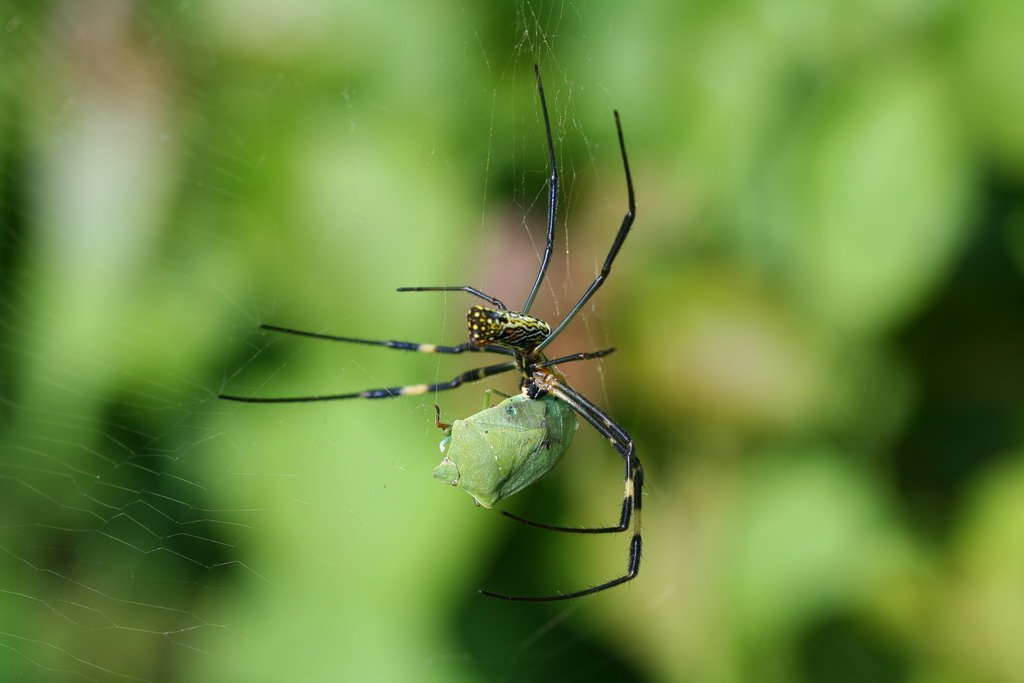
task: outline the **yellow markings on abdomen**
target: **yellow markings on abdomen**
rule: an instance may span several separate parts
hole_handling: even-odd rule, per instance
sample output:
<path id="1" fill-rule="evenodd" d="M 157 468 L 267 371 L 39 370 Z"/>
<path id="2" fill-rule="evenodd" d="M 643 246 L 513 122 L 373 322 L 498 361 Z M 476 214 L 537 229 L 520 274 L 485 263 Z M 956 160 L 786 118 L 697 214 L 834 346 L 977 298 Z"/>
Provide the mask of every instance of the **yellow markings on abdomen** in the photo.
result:
<path id="1" fill-rule="evenodd" d="M 544 321 L 534 317 L 511 311 L 494 309 L 482 306 L 475 306 L 470 309 L 467 315 L 470 342 L 477 346 L 494 345 L 524 351 L 529 351 L 546 339 L 551 330 L 550 325 Z"/>

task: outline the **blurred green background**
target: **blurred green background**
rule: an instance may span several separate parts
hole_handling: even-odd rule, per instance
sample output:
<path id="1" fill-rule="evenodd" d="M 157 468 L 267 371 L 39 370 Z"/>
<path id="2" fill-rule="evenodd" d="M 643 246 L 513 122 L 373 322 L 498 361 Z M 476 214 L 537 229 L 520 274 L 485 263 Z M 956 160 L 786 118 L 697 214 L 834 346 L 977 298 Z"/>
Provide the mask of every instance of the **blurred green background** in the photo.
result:
<path id="1" fill-rule="evenodd" d="M 1024 681 L 1024 4 L 1017 0 L 681 2 L 473 2 L 6 0 L 0 14 L 0 679 L 31 681 L 531 680 L 774 681 Z M 395 293 L 401 285 L 475 285 L 518 307 L 526 296 L 542 245 L 547 160 L 531 65 L 543 68 L 564 184 L 554 264 L 534 310 L 557 321 L 596 273 L 626 207 L 611 109 L 620 109 L 639 202 L 638 221 L 606 285 L 551 351 L 553 355 L 617 346 L 610 358 L 565 367 L 568 379 L 633 434 L 647 471 L 644 566 L 631 584 L 574 603 L 507 604 L 478 597 L 476 588 L 531 595 L 576 590 L 623 573 L 628 538 L 568 538 L 516 525 L 429 476 L 439 457 L 434 402 L 447 420 L 479 410 L 483 386 L 391 401 L 276 405 L 227 404 L 216 394 L 302 395 L 446 380 L 482 359 L 428 356 L 276 336 L 259 331 L 260 322 L 365 338 L 459 344 L 468 296 Z M 585 424 L 562 466 L 508 503 L 519 515 L 560 524 L 605 525 L 617 518 L 623 476 L 617 455 Z M 510 392 L 514 377 L 489 383 Z"/>

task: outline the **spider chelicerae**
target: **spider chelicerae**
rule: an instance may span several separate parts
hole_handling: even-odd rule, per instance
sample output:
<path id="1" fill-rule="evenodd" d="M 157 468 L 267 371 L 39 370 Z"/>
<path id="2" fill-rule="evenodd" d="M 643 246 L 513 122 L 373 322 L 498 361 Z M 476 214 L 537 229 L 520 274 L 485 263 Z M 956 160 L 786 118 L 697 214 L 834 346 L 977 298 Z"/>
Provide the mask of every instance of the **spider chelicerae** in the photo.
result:
<path id="1" fill-rule="evenodd" d="M 624 494 L 618 523 L 612 526 L 592 528 L 565 527 L 531 521 L 505 511 L 500 511 L 509 518 L 531 526 L 554 531 L 583 534 L 599 534 L 632 531 L 626 572 L 621 576 L 586 589 L 550 596 L 513 596 L 480 589 L 482 595 L 513 601 L 533 602 L 566 600 L 598 592 L 628 582 L 638 574 L 642 547 L 640 522 L 643 470 L 630 435 L 595 404 L 570 387 L 556 369 L 559 364 L 602 357 L 615 350 L 610 349 L 547 359 L 544 351 L 604 283 L 634 221 L 636 207 L 633 186 L 618 111 L 614 115 L 627 188 L 628 208 L 599 274 L 556 328 L 528 314 L 547 272 L 553 250 L 559 183 L 552 133 L 539 67 L 535 66 L 536 84 L 544 120 L 550 169 L 546 245 L 534 284 L 521 311 L 510 311 L 503 302 L 471 286 L 403 287 L 397 291 L 461 291 L 482 299 L 491 306 L 473 306 L 468 313 L 469 341 L 455 346 L 359 339 L 303 331 L 265 324 L 262 329 L 314 338 L 428 353 L 459 354 L 466 352 L 488 352 L 512 357 L 508 361 L 469 370 L 445 382 L 376 389 L 353 393 L 294 397 L 246 397 L 222 394 L 219 398 L 250 403 L 278 403 L 385 398 L 449 390 L 473 381 L 511 371 L 519 372 L 521 393 L 498 406 L 507 416 L 497 432 L 533 428 L 539 435 L 537 452 L 556 451 L 552 461 L 542 463 L 540 473 L 530 477 L 518 489 L 538 479 L 563 455 L 576 424 L 554 428 L 548 421 L 554 414 L 564 423 L 562 403 L 591 424 L 622 457 L 625 467 Z M 491 444 L 490 461 L 516 454 L 506 453 L 512 442 L 501 440 Z M 442 449 L 455 458 L 460 432 L 442 442 Z M 435 473 L 454 467 L 447 455 Z M 551 440 L 565 436 L 563 448 L 554 447 Z M 462 422 L 468 423 L 486 414 L 486 410 Z M 521 410 L 542 405 L 546 412 Z M 441 424 L 439 416 L 437 423 L 452 435 L 451 426 Z M 497 500 L 509 494 L 494 493 L 491 500 Z M 528 413 L 542 416 L 528 419 Z"/>

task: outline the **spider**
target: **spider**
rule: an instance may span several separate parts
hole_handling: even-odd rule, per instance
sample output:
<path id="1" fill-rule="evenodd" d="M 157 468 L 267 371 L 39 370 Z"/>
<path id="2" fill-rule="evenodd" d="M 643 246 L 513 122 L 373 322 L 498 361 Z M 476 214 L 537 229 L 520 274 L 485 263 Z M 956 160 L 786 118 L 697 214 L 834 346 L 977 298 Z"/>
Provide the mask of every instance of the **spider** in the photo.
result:
<path id="1" fill-rule="evenodd" d="M 459 354 L 466 352 L 486 352 L 512 357 L 504 362 L 472 369 L 445 382 L 375 389 L 354 393 L 281 398 L 247 397 L 221 394 L 219 398 L 248 403 L 275 403 L 387 398 L 451 390 L 465 383 L 511 371 L 519 372 L 521 394 L 455 424 L 454 436 L 450 425 L 441 424 L 439 408 L 437 422 L 449 435 L 441 447 L 448 454 L 434 473 L 441 480 L 451 476 L 456 450 L 473 450 L 459 423 L 474 425 L 488 421 L 491 411 L 505 411 L 506 417 L 497 429 L 501 434 L 533 429 L 535 447 L 551 454 L 543 456 L 539 474 L 530 475 L 510 489 L 490 490 L 484 504 L 488 506 L 538 479 L 559 460 L 567 447 L 576 424 L 572 411 L 581 416 L 606 438 L 625 462 L 624 493 L 619 521 L 611 526 L 592 528 L 566 527 L 532 521 L 503 510 L 502 514 L 514 520 L 540 529 L 579 534 L 599 534 L 632 531 L 626 572 L 621 576 L 579 591 L 547 596 L 515 596 L 480 589 L 482 595 L 511 601 L 532 602 L 567 600 L 599 592 L 629 581 L 638 575 L 642 545 L 640 522 L 643 470 L 631 436 L 596 405 L 573 389 L 555 369 L 561 363 L 604 357 L 615 349 L 579 353 L 550 360 L 543 353 L 604 283 L 634 221 L 636 209 L 634 191 L 619 114 L 613 111 L 626 182 L 628 208 L 599 274 L 560 323 L 552 329 L 548 323 L 528 314 L 547 272 L 553 250 L 559 183 L 551 126 L 539 67 L 535 65 L 536 84 L 544 121 L 550 167 L 546 244 L 537 276 L 521 311 L 511 311 L 502 301 L 470 286 L 404 287 L 397 291 L 462 291 L 491 304 L 472 306 L 467 315 L 470 341 L 454 346 L 359 339 L 303 331 L 265 324 L 262 329 L 306 337 L 426 353 Z M 518 455 L 512 441 L 500 441 L 494 454 L 497 459 Z"/>

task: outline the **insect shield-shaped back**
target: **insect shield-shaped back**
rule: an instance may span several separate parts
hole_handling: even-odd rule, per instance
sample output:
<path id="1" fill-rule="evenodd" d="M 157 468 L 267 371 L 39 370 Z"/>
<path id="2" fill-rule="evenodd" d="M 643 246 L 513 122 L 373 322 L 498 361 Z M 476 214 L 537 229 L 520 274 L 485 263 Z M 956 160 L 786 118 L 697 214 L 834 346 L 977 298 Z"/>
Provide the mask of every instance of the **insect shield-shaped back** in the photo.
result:
<path id="1" fill-rule="evenodd" d="M 467 320 L 470 341 L 475 345 L 496 345 L 524 351 L 530 351 L 544 340 L 551 332 L 550 325 L 544 321 L 525 314 L 479 306 L 474 306 L 468 311 Z"/>
<path id="2" fill-rule="evenodd" d="M 450 435 L 440 443 L 444 458 L 434 471 L 434 478 L 467 491 L 481 506 L 490 508 L 498 501 L 510 496 L 541 478 L 559 462 L 570 445 L 578 424 L 574 411 L 566 404 L 550 395 L 535 400 L 518 395 L 462 420 L 457 420 L 445 431 Z"/>

